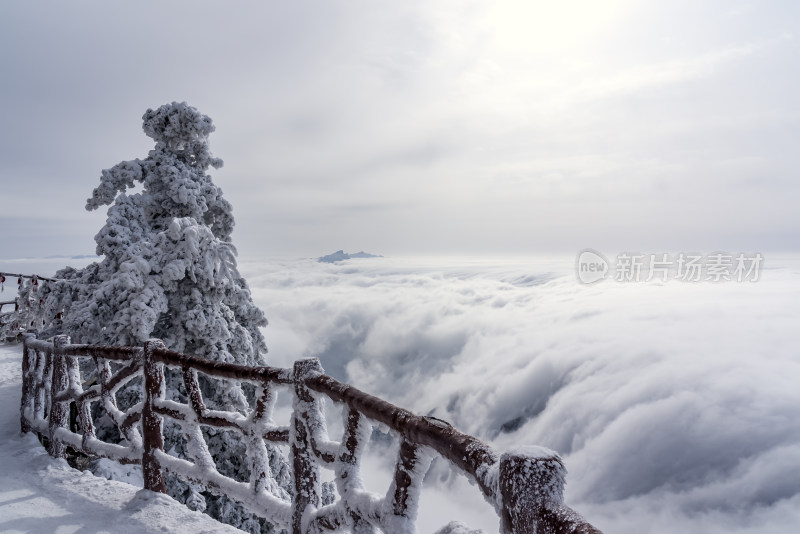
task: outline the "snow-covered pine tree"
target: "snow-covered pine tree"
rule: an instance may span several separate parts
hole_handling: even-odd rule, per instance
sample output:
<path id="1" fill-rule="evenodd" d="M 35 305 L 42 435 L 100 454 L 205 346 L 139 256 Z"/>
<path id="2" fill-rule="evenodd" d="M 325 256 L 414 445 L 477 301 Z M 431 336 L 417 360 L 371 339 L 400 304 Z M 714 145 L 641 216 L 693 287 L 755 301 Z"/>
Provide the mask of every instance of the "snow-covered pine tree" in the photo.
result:
<path id="1" fill-rule="evenodd" d="M 45 330 L 46 334 L 69 333 L 74 342 L 125 345 L 140 345 L 150 338 L 161 338 L 168 348 L 216 360 L 246 365 L 264 365 L 266 346 L 259 328 L 268 324 L 262 312 L 254 305 L 246 282 L 238 273 L 231 236 L 234 225 L 233 210 L 207 172 L 209 167 L 220 168 L 223 162 L 209 153 L 208 137 L 215 129 L 210 118 L 185 103 L 174 102 L 144 113 L 143 131 L 157 143 L 147 158 L 122 162 L 102 172 L 101 181 L 86 204 L 87 211 L 109 204 L 107 221 L 95 238 L 101 260 L 82 269 L 65 268 L 54 276 L 62 281 L 45 286 L 45 317 L 54 317 L 63 310 L 60 320 L 52 320 Z M 208 446 L 222 473 L 240 479 L 247 477 L 243 443 L 230 433 L 208 431 Z M 230 501 L 206 495 L 207 511 L 220 520 L 254 533 L 264 524 Z M 247 410 L 246 393 L 241 387 L 204 380 L 200 385 L 209 406 Z M 203 509 L 206 505 L 196 488 L 172 480 L 167 490 L 194 507 Z M 183 441 L 177 428 L 165 428 L 166 449 L 184 455 Z M 285 461 L 273 450 L 271 465 L 282 486 L 289 487 Z M 141 192 L 125 193 L 141 183 Z"/>

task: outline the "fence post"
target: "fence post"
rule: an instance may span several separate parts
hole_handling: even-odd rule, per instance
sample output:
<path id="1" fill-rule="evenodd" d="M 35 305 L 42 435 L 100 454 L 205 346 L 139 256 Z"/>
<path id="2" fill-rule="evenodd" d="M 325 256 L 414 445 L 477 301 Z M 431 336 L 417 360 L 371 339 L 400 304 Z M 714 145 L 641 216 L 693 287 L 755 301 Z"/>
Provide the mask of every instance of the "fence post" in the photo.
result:
<path id="1" fill-rule="evenodd" d="M 311 444 L 311 430 L 309 426 L 309 412 L 315 412 L 315 405 L 316 401 L 305 384 L 304 380 L 308 375 L 323 372 L 321 365 L 316 358 L 294 361 L 293 376 L 295 399 L 290 430 L 290 439 L 294 476 L 295 497 L 292 504 L 292 534 L 302 534 L 302 521 L 305 510 L 308 506 L 319 507 L 320 501 L 318 488 L 319 484 L 318 470 L 313 455 Z"/>
<path id="2" fill-rule="evenodd" d="M 388 493 L 393 493 L 391 517 L 387 518 L 392 529 L 405 532 L 418 532 L 415 525 L 419 506 L 419 494 L 422 477 L 429 467 L 432 457 L 428 454 L 423 452 L 422 448 L 404 438 L 400 444 L 395 469 L 393 486 Z"/>
<path id="3" fill-rule="evenodd" d="M 63 459 L 66 455 L 66 446 L 56 438 L 55 434 L 59 428 L 67 428 L 69 415 L 69 401 L 56 401 L 57 395 L 68 387 L 68 378 L 66 372 L 66 364 L 64 354 L 64 347 L 70 344 L 70 337 L 65 335 L 59 335 L 54 337 L 53 346 L 52 371 L 49 417 L 49 438 L 48 451 L 51 456 Z"/>
<path id="4" fill-rule="evenodd" d="M 364 490 L 359 471 L 361 454 L 370 438 L 371 426 L 359 411 L 349 408 L 343 441 L 344 450 L 339 457 L 340 466 L 337 470 L 337 476 L 339 480 L 337 484 L 342 499 L 349 514 L 353 521 L 353 534 L 376 534 L 376 529 L 372 525 L 353 509 L 353 494 Z"/>
<path id="5" fill-rule="evenodd" d="M 34 392 L 33 401 L 33 415 L 32 420 L 37 423 L 41 420 L 45 420 L 45 415 L 50 407 L 52 375 L 53 369 L 54 353 L 53 349 L 42 351 L 34 349 L 35 361 L 35 366 L 33 383 L 32 387 Z"/>
<path id="6" fill-rule="evenodd" d="M 145 489 L 166 494 L 164 479 L 159 462 L 155 451 L 163 451 L 164 444 L 162 431 L 163 419 L 154 409 L 154 401 L 164 397 L 164 376 L 163 365 L 154 358 L 154 351 L 158 349 L 165 349 L 163 342 L 157 339 L 149 339 L 144 346 L 143 371 L 144 375 L 145 397 L 142 413 L 142 425 L 143 445 L 142 466 Z"/>
<path id="7" fill-rule="evenodd" d="M 20 410 L 20 421 L 21 433 L 27 433 L 31 431 L 31 427 L 28 421 L 25 412 L 29 407 L 32 414 L 33 412 L 32 400 L 34 393 L 34 386 L 32 374 L 32 370 L 36 368 L 36 361 L 31 362 L 28 345 L 29 339 L 36 337 L 32 334 L 25 334 L 23 342 L 22 375 L 22 392 Z"/>
<path id="8" fill-rule="evenodd" d="M 539 447 L 523 447 L 517 450 L 503 454 L 500 460 L 500 468 L 499 487 L 502 499 L 502 512 L 501 516 L 502 530 L 503 534 L 534 534 L 538 532 L 550 532 L 543 522 L 546 505 L 558 505 L 562 504 L 566 470 L 559 455 L 553 451 Z"/>

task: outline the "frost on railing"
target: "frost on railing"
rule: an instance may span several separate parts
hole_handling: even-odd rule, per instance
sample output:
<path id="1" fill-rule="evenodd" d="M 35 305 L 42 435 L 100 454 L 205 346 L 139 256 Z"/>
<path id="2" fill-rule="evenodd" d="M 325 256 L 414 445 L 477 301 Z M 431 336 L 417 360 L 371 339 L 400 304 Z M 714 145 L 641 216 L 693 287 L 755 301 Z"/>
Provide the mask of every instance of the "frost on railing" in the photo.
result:
<path id="1" fill-rule="evenodd" d="M 27 290 L 25 298 L 16 295 L 12 300 L 0 301 L 0 341 L 7 340 L 15 340 L 29 328 L 35 328 L 41 325 L 41 314 L 44 301 L 37 294 L 41 283 L 55 281 L 55 279 L 34 275 L 0 272 L 0 291 L 4 291 L 6 284 L 10 284 L 16 281 L 17 290 L 21 293 L 23 288 Z"/>
<path id="2" fill-rule="evenodd" d="M 325 375 L 318 359 L 297 360 L 292 370 L 269 367 L 249 367 L 212 361 L 167 350 L 159 340 L 148 341 L 143 348 L 71 345 L 67 336 L 57 336 L 51 344 L 27 335 L 24 342 L 21 426 L 23 432 L 35 431 L 46 438 L 49 454 L 64 458 L 68 447 L 93 457 L 105 457 L 124 463 L 141 464 L 145 488 L 164 493 L 164 472 L 235 500 L 260 517 L 295 534 L 334 531 L 364 534 L 382 532 L 393 534 L 414 533 L 423 479 L 433 457 L 441 456 L 472 480 L 499 515 L 501 533 L 599 533 L 563 503 L 564 465 L 556 452 L 537 447 L 524 447 L 498 455 L 491 447 L 438 419 L 418 416 Z M 360 474 L 361 456 L 376 424 L 388 427 L 400 440 L 394 475 L 384 496 L 365 491 Z M 235 480 L 219 473 L 204 436 L 202 427 L 237 432 L 246 445 L 249 481 Z M 212 409 L 205 405 L 197 376 L 215 380 L 231 380 L 251 384 L 256 395 L 246 413 Z M 293 495 L 287 500 L 270 470 L 269 443 L 288 444 L 293 480 Z M 164 452 L 164 417 L 179 425 L 185 438 L 188 460 Z M 343 406 L 344 428 L 339 441 L 330 439 L 321 403 L 325 397 Z M 118 444 L 97 438 L 92 413 L 97 402 L 119 431 Z M 272 415 L 278 389 L 288 389 L 294 403 L 289 426 L 275 425 Z M 333 471 L 336 498 L 322 499 L 320 467 Z M 120 410 L 116 400 L 122 388 L 143 388 L 141 399 Z M 166 368 L 182 379 L 180 395 L 167 395 Z M 84 384 L 80 370 L 88 365 L 94 369 L 94 384 Z M 168 398 L 186 399 L 182 403 Z"/>
<path id="3" fill-rule="evenodd" d="M 9 337 L 14 337 L 22 330 L 20 321 L 17 318 L 20 308 L 20 302 L 18 297 L 15 297 L 14 300 L 0 302 L 0 340 Z"/>

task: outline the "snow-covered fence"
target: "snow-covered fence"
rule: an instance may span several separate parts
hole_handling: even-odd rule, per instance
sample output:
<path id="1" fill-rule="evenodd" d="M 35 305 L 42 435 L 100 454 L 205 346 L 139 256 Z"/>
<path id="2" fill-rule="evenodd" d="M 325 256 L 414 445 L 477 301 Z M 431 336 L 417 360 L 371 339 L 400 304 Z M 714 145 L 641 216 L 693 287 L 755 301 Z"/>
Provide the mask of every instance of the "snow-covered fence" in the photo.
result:
<path id="1" fill-rule="evenodd" d="M 11 301 L 0 302 L 0 330 L 6 330 L 2 327 L 10 325 L 14 331 L 19 328 L 18 324 L 12 324 L 12 319 L 16 316 L 19 309 L 19 299 L 18 297 Z M 13 307 L 13 310 L 4 312 L 3 310 L 4 306 L 8 310 L 8 308 Z"/>
<path id="2" fill-rule="evenodd" d="M 7 280 L 10 279 L 16 278 L 16 282 L 17 286 L 22 286 L 24 280 L 28 280 L 34 286 L 38 286 L 41 281 L 46 281 L 51 282 L 56 280 L 54 279 L 40 276 L 35 274 L 31 275 L 15 273 L 9 273 L 0 271 L 0 289 L 4 290 Z M 14 305 L 17 310 L 19 306 L 18 298 L 12 301 L 0 302 L 0 313 L 4 305 Z"/>
<path id="3" fill-rule="evenodd" d="M 437 453 L 474 481 L 500 517 L 501 531 L 507 534 L 557 533 L 600 533 L 563 503 L 564 467 L 558 454 L 535 446 L 499 454 L 488 445 L 435 418 L 418 416 L 325 375 L 318 359 L 298 360 L 292 369 L 252 367 L 216 362 L 167 350 L 159 340 L 148 341 L 143 348 L 69 344 L 68 336 L 57 336 L 51 344 L 28 334 L 24 340 L 21 427 L 23 432 L 35 431 L 48 438 L 48 450 L 52 456 L 64 457 L 69 447 L 88 455 L 142 465 L 145 489 L 165 492 L 164 471 L 238 501 L 254 513 L 296 534 L 344 530 L 360 533 L 414 533 L 423 476 Z M 394 475 L 384 497 L 364 491 L 359 470 L 361 454 L 370 438 L 373 424 L 385 425 L 401 440 Z M 201 427 L 236 431 L 246 444 L 250 475 L 247 483 L 221 475 L 209 451 Z M 247 414 L 207 408 L 198 383 L 198 374 L 210 380 L 232 380 L 252 384 L 256 395 Z M 291 501 L 281 499 L 269 463 L 269 443 L 288 443 L 294 480 L 294 495 Z M 171 418 L 183 429 L 189 461 L 163 451 L 163 417 Z M 344 406 L 344 433 L 339 441 L 330 440 L 321 403 L 324 396 Z M 99 402 L 120 433 L 120 443 L 110 443 L 96 438 L 91 404 Z M 294 400 L 290 425 L 280 427 L 272 421 L 272 412 L 278 388 L 289 388 Z M 322 501 L 320 467 L 333 470 L 339 499 L 324 505 Z M 124 410 L 118 408 L 117 395 L 123 387 L 143 387 L 143 399 Z M 97 383 L 84 388 L 78 358 L 93 358 L 97 371 Z M 168 400 L 165 369 L 179 370 L 183 387 L 169 396 L 183 401 Z M 70 404 L 78 410 L 71 425 Z"/>
<path id="4" fill-rule="evenodd" d="M 20 299 L 16 298 L 11 301 L 0 302 L 0 328 L 7 323 L 9 318 L 19 311 L 19 300 Z M 3 311 L 3 307 L 13 307 L 13 311 Z"/>
<path id="5" fill-rule="evenodd" d="M 15 339 L 27 328 L 37 326 L 32 323 L 32 319 L 37 315 L 36 310 L 40 310 L 43 300 L 31 296 L 22 299 L 18 296 L 12 300 L 0 302 L 0 339 Z M 51 282 L 55 279 L 40 276 L 35 274 L 31 275 L 15 273 L 0 272 L 0 290 L 4 290 L 6 282 L 11 283 L 11 279 L 16 279 L 16 284 L 21 291 L 24 281 L 28 280 L 33 293 L 37 292 L 41 282 Z"/>

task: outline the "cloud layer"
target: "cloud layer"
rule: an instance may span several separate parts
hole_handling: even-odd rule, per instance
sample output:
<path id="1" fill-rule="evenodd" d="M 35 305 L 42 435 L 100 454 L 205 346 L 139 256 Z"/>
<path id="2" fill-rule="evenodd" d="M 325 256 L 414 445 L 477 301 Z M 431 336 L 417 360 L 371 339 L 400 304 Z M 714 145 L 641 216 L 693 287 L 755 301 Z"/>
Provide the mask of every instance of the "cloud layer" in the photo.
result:
<path id="1" fill-rule="evenodd" d="M 300 356 L 318 356 L 329 373 L 419 413 L 433 414 L 504 449 L 521 444 L 541 444 L 563 454 L 569 470 L 567 500 L 606 532 L 783 532 L 800 519 L 800 424 L 795 414 L 800 398 L 796 385 L 800 370 L 794 331 L 798 318 L 795 304 L 800 294 L 798 262 L 772 259 L 759 283 L 603 283 L 592 286 L 577 284 L 569 261 L 547 260 L 505 262 L 375 259 L 324 265 L 308 260 L 245 264 L 242 268 L 271 323 L 266 332 L 273 364 L 283 365 Z M 473 489 L 457 483 L 459 503 Z M 446 501 L 446 487 L 440 487 L 432 499 Z M 493 518 L 487 518 L 483 528 L 497 528 Z"/>

